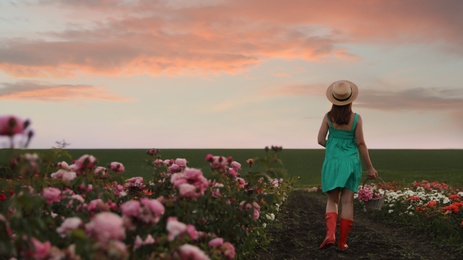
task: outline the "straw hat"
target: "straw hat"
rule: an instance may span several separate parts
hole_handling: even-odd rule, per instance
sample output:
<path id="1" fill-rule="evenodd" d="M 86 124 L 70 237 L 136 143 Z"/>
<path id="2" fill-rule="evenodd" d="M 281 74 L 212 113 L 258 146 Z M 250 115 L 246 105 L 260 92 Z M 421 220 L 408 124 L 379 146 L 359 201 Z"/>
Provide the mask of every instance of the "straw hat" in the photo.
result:
<path id="1" fill-rule="evenodd" d="M 341 106 L 346 105 L 351 103 L 357 98 L 358 94 L 358 87 L 352 82 L 345 80 L 340 80 L 331 84 L 328 88 L 326 92 L 327 97 L 329 101 L 335 105 Z"/>

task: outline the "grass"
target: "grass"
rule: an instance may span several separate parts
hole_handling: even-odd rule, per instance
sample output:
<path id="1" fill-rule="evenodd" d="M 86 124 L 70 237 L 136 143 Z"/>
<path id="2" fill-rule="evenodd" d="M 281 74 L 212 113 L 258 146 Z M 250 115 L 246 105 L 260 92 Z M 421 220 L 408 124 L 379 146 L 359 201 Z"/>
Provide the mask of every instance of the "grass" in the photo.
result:
<path id="1" fill-rule="evenodd" d="M 375 167 L 384 181 L 389 182 L 410 183 L 423 180 L 444 182 L 454 185 L 463 186 L 463 150 L 379 150 L 372 149 L 369 153 Z M 300 176 L 300 180 L 295 185 L 300 188 L 320 185 L 320 172 L 323 162 L 325 150 L 321 149 L 285 149 L 278 154 L 290 176 Z M 113 161 L 119 161 L 125 165 L 127 177 L 138 176 L 149 178 L 153 171 L 144 161 L 150 157 L 146 154 L 147 149 L 65 149 L 74 160 L 85 154 L 91 154 L 97 158 L 99 165 L 104 166 Z M 210 171 L 208 164 L 205 160 L 205 156 L 210 153 L 214 155 L 230 156 L 242 164 L 243 172 L 249 169 L 245 162 L 248 158 L 265 157 L 266 153 L 263 149 L 161 149 L 161 155 L 163 159 L 187 158 L 189 167 L 202 169 L 206 177 Z M 29 152 L 49 153 L 51 150 L 32 150 Z M 62 159 L 70 162 L 69 158 Z"/>

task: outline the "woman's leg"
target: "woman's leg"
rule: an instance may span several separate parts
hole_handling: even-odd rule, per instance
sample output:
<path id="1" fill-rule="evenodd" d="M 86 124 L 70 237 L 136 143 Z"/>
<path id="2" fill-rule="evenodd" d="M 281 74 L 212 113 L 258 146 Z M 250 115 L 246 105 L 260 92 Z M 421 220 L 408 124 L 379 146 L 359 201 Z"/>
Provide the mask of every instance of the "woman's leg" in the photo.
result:
<path id="1" fill-rule="evenodd" d="M 342 210 L 341 214 L 341 218 L 347 219 L 349 220 L 353 220 L 354 210 L 353 201 L 354 203 L 354 192 L 348 189 L 343 189 L 342 191 L 341 198 L 341 202 L 342 206 L 341 210 Z"/>
<path id="2" fill-rule="evenodd" d="M 353 224 L 354 206 L 353 208 L 354 192 L 347 189 L 343 189 L 341 197 L 342 209 L 340 221 L 339 243 L 338 246 L 340 249 L 344 250 L 348 249 L 347 241 L 347 237 Z"/>
<path id="3" fill-rule="evenodd" d="M 336 189 L 328 191 L 327 194 L 327 200 L 326 209 L 326 213 L 333 212 L 339 213 L 338 212 L 338 206 L 340 199 L 341 194 L 341 190 L 340 188 L 336 188 Z"/>
<path id="4" fill-rule="evenodd" d="M 326 236 L 324 240 L 320 246 L 320 248 L 325 248 L 331 245 L 335 245 L 335 238 L 336 228 L 338 216 L 338 206 L 340 198 L 340 189 L 336 189 L 327 192 L 327 201 L 325 217 L 326 225 Z"/>

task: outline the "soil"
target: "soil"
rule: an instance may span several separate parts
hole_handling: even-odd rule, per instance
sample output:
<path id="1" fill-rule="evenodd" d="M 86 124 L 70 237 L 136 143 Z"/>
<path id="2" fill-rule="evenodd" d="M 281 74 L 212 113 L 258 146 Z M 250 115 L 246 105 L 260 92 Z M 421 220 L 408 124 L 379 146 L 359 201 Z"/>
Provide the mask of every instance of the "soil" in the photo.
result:
<path id="1" fill-rule="evenodd" d="M 373 218 L 359 207 L 355 209 L 354 224 L 349 234 L 347 242 L 349 249 L 342 251 L 333 246 L 323 249 L 318 248 L 325 237 L 326 229 L 324 216 L 326 199 L 325 195 L 321 193 L 312 193 L 302 190 L 295 190 L 290 195 L 288 199 L 283 205 L 279 216 L 268 228 L 267 232 L 271 243 L 269 247 L 259 254 L 259 259 L 271 260 L 294 259 L 321 259 L 325 260 L 334 259 L 462 259 L 461 255 L 456 256 L 452 249 L 447 247 L 438 241 L 434 241 L 425 235 L 420 233 L 408 226 L 396 224 L 384 223 Z M 337 230 L 339 230 L 339 222 Z"/>

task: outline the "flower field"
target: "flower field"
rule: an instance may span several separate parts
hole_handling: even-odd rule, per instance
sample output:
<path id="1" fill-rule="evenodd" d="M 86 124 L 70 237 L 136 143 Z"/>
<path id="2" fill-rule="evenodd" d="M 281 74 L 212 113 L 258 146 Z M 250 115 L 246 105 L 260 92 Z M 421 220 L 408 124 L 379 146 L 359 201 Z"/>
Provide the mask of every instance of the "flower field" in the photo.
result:
<path id="1" fill-rule="evenodd" d="M 381 210 L 371 213 L 391 222 L 407 223 L 421 230 L 425 230 L 428 235 L 437 239 L 451 243 L 457 241 L 460 246 L 463 239 L 463 192 L 461 187 L 456 187 L 436 181 L 431 182 L 426 180 L 415 182 L 408 186 L 402 186 L 404 184 L 379 182 L 376 184 L 371 184 L 367 187 L 362 187 L 356 195 L 356 202 L 360 208 L 376 195 L 370 195 L 375 194 L 378 196 L 384 196 L 384 201 Z M 364 191 L 369 189 L 369 192 Z M 462 246 L 460 250 L 463 250 Z"/>
<path id="2" fill-rule="evenodd" d="M 158 149 L 138 150 L 132 152 L 120 151 L 122 157 L 112 160 L 113 152 L 98 153 L 105 159 L 78 150 L 68 151 L 65 142 L 57 142 L 58 147 L 38 151 L 16 148 L 26 148 L 34 134 L 30 127 L 30 121 L 11 116 L 1 116 L 0 121 L 0 136 L 9 140 L 4 149 L 0 149 L 0 259 L 257 259 L 281 256 L 277 250 L 287 254 L 283 258 L 298 255 L 316 259 L 329 257 L 330 252 L 317 250 L 324 232 L 323 215 L 323 197 L 317 186 L 308 189 L 307 181 L 317 183 L 322 156 L 319 151 L 307 151 L 318 159 L 311 164 L 305 151 L 285 150 L 277 146 L 265 147 L 262 156 L 251 156 L 249 151 L 220 150 L 232 154 L 204 153 L 200 157 L 197 150 L 191 152 L 191 157 L 174 155 L 180 150 L 168 151 L 167 156 Z M 459 164 L 448 164 L 447 173 L 439 176 L 454 181 L 452 185 L 442 182 L 416 181 L 412 183 L 399 179 L 391 182 L 373 183 L 361 188 L 355 203 L 357 213 L 367 224 L 369 219 L 382 223 L 407 226 L 452 247 L 453 252 L 463 254 L 463 193 L 461 189 L 461 170 Z M 353 260 L 362 255 L 372 255 L 371 247 L 382 251 L 390 247 L 386 244 L 376 244 L 365 247 L 355 241 L 363 241 L 354 225 L 351 252 Z M 364 203 L 382 196 L 384 200 L 381 210 L 365 210 Z M 380 164 L 380 175 L 386 179 L 394 179 L 398 172 L 384 165 Z M 288 236 L 273 230 L 292 226 Z M 396 246 L 397 252 L 390 252 L 391 257 L 403 256 L 403 250 Z M 287 199 L 292 193 L 297 197 L 287 209 Z M 458 157 L 458 153 L 444 152 L 449 155 L 446 162 Z M 416 176 L 413 171 L 405 167 L 407 179 Z M 432 167 L 421 165 L 432 170 L 425 176 L 436 176 Z M 314 197 L 304 198 L 302 192 L 308 194 L 320 194 Z M 385 226 L 376 232 L 390 234 Z M 281 246 L 274 245 L 281 236 Z M 132 158 L 130 164 L 121 159 Z M 314 170 L 315 174 L 307 173 L 307 169 Z M 423 154 L 432 157 L 435 153 Z M 296 190 L 297 185 L 305 188 Z"/>
<path id="3" fill-rule="evenodd" d="M 3 176 L 0 180 L 0 250 L 2 258 L 10 257 L 40 259 L 90 259 L 174 259 L 231 259 L 253 253 L 252 249 L 265 244 L 265 226 L 272 221 L 292 188 L 292 180 L 283 178 L 284 172 L 277 168 L 268 171 L 256 172 L 252 170 L 254 165 L 277 160 L 279 148 L 267 149 L 267 158 L 251 158 L 245 163 L 246 171 L 241 164 L 230 157 L 209 154 L 204 157 L 213 171 L 213 178 L 205 178 L 201 170 L 191 167 L 185 158 L 163 159 L 158 149 L 148 150 L 146 161 L 151 167 L 151 178 L 134 177 L 127 179 L 121 178 L 126 167 L 117 161 L 101 167 L 95 157 L 87 154 L 69 161 L 54 161 L 37 154 L 16 153 L 8 168 L 3 168 Z M 54 150 L 56 154 L 64 151 Z"/>
<path id="4" fill-rule="evenodd" d="M 14 149 L 15 145 L 26 147 L 33 135 L 29 128 L 30 122 L 14 116 L 1 116 L 0 121 L 0 135 L 10 138 L 9 148 L 2 151 L 2 160 L 6 163 L 0 166 L 0 258 L 35 259 L 232 259 L 251 256 L 256 248 L 266 244 L 265 226 L 272 221 L 291 190 L 293 181 L 287 177 L 278 155 L 282 148 L 275 146 L 265 148 L 266 156 L 262 158 L 249 158 L 243 164 L 228 156 L 208 154 L 204 158 L 212 172 L 212 177 L 206 178 L 201 170 L 189 164 L 187 158 L 163 158 L 159 149 L 151 149 L 146 152 L 147 178 L 139 176 L 124 178 L 125 165 L 117 160 L 102 166 L 94 155 L 84 154 L 74 159 L 64 149 L 64 144 L 43 154 L 31 153 L 26 150 Z M 27 136 L 26 142 L 14 143 L 18 135 Z"/>

